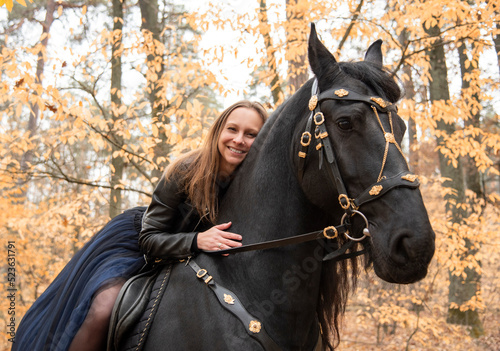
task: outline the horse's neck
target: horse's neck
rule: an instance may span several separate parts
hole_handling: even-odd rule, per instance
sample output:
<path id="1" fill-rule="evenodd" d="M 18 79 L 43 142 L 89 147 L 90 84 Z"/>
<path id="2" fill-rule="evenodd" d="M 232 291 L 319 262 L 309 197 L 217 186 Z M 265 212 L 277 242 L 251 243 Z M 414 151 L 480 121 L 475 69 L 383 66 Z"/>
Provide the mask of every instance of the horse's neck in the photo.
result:
<path id="1" fill-rule="evenodd" d="M 317 214 L 305 197 L 298 181 L 291 157 L 294 143 L 298 143 L 299 139 L 293 136 L 297 124 L 305 124 L 305 118 L 294 110 L 292 103 L 292 107 L 282 109 L 278 115 L 273 115 L 271 120 L 264 128 L 265 137 L 257 139 L 249 154 L 232 183 L 221 204 L 219 216 L 222 222 L 230 220 L 243 230 L 250 242 L 275 239 L 298 234 L 311 228 Z"/>

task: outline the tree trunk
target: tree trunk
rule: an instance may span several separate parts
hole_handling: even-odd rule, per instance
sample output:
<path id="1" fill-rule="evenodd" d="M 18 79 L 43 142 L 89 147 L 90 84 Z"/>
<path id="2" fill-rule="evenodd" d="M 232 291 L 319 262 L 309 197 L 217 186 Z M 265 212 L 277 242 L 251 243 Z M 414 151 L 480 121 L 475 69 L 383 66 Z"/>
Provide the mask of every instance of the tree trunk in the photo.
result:
<path id="1" fill-rule="evenodd" d="M 499 71 L 500 74 L 500 22 L 497 22 L 496 25 L 497 33 L 496 35 L 492 35 L 495 48 L 497 56 L 497 59 Z M 500 7 L 497 2 L 495 9 L 495 13 L 497 16 L 500 12 Z"/>
<path id="2" fill-rule="evenodd" d="M 160 122 L 164 126 L 169 124 L 170 120 L 164 113 L 167 107 L 162 103 L 160 93 L 160 80 L 165 69 L 163 61 L 163 56 L 160 50 L 161 43 L 160 42 L 161 26 L 158 18 L 159 8 L 157 0 L 139 0 L 139 4 L 141 12 L 141 28 L 143 32 L 145 45 L 147 50 L 147 62 L 148 70 L 147 74 L 148 94 L 151 110 L 152 123 Z M 160 178 L 163 171 L 167 164 L 164 160 L 168 155 L 171 148 L 167 141 L 164 127 L 160 127 L 158 137 L 159 141 L 154 148 L 155 162 L 158 168 L 152 172 L 152 177 Z"/>
<path id="3" fill-rule="evenodd" d="M 50 29 L 54 19 L 54 13 L 56 8 L 56 4 L 54 0 L 47 0 L 45 20 L 42 23 L 42 34 L 43 38 L 41 42 L 41 48 L 37 55 L 37 60 L 35 82 L 38 85 L 42 85 L 43 81 L 43 75 L 45 64 L 45 54 L 49 40 Z M 30 103 L 30 114 L 27 128 L 28 136 L 31 140 L 35 136 L 37 132 L 40 109 L 38 103 Z M 20 164 L 21 174 L 25 174 L 28 170 L 33 159 L 34 152 L 33 148 L 29 148 L 22 156 Z M 26 192 L 25 184 L 27 179 L 23 177 L 17 181 L 17 185 L 20 190 L 19 199 L 24 199 Z M 35 91 L 34 94 L 38 94 Z"/>
<path id="4" fill-rule="evenodd" d="M 468 78 L 473 72 L 473 64 L 466 65 L 468 57 L 465 51 L 467 49 L 465 40 L 458 49 L 462 79 L 462 99 L 466 102 L 465 109 L 471 113 L 464 122 L 466 127 L 480 128 L 480 109 L 474 110 L 472 106 L 479 106 L 479 96 L 478 91 L 470 93 L 470 82 Z M 465 279 L 461 277 L 454 277 L 456 286 L 460 286 L 461 294 L 456 294 L 455 298 L 464 302 L 479 294 L 481 289 L 481 274 L 475 268 L 466 268 L 467 275 Z M 475 198 L 471 198 L 471 209 L 477 208 L 474 202 L 484 197 L 480 174 L 473 158 L 466 156 L 464 162 L 465 179 L 467 188 L 475 194 Z M 471 335 L 475 337 L 479 337 L 485 333 L 477 311 L 468 310 L 464 311 L 455 310 L 449 316 L 448 321 L 454 323 L 472 326 Z M 464 259 L 468 256 L 475 255 L 478 251 L 470 240 L 466 239 L 465 244 L 466 251 L 463 254 Z M 475 136 L 475 141 L 480 142 L 479 136 Z"/>
<path id="5" fill-rule="evenodd" d="M 273 103 L 275 107 L 283 96 L 283 91 L 280 80 L 279 74 L 277 69 L 277 65 L 275 55 L 275 48 L 273 47 L 272 40 L 270 34 L 270 26 L 268 22 L 267 11 L 267 7 L 266 0 L 260 0 L 259 16 L 259 31 L 262 36 L 264 40 L 268 68 L 271 73 L 272 77 L 270 84 L 271 93 L 273 98 Z"/>
<path id="6" fill-rule="evenodd" d="M 449 235 L 456 235 L 453 228 L 453 224 L 462 224 L 467 214 L 465 208 L 459 205 L 466 203 L 465 190 L 462 162 L 458 159 L 455 167 L 445 155 L 440 152 L 439 157 L 441 176 L 448 179 L 443 182 L 443 186 L 452 189 L 445 197 L 446 209 L 450 224 L 449 231 Z M 467 278 L 464 279 L 460 276 L 455 276 L 451 270 L 449 273 L 449 293 L 448 297 L 450 305 L 447 320 L 448 323 L 474 326 L 480 321 L 477 312 L 471 310 L 461 311 L 460 306 L 469 300 L 476 292 L 474 284 L 475 277 L 471 274 L 470 270 L 466 269 Z M 440 31 L 437 25 L 425 30 L 429 36 L 436 38 L 432 46 L 429 48 L 427 53 L 429 58 L 430 66 L 431 81 L 429 87 L 431 104 L 438 102 L 449 102 L 450 99 L 445 54 L 443 43 L 440 37 Z M 446 122 L 441 119 L 437 121 L 437 130 L 441 132 L 437 138 L 437 143 L 438 147 L 445 147 L 445 140 L 444 135 L 451 136 L 455 131 L 455 124 Z M 471 243 L 466 243 L 465 250 Z"/>
<path id="7" fill-rule="evenodd" d="M 111 64 L 112 68 L 111 79 L 111 130 L 115 129 L 115 123 L 123 117 L 119 111 L 122 104 L 121 99 L 121 93 L 122 65 L 121 61 L 122 47 L 123 9 L 123 5 L 122 0 L 113 0 L 112 4 L 113 22 L 114 20 L 113 31 L 112 53 Z M 112 147 L 111 176 L 111 183 L 109 216 L 112 218 L 121 213 L 122 200 L 121 181 L 123 176 L 124 164 L 123 158 L 119 155 L 115 155 L 115 152 L 120 150 L 120 148 L 123 144 L 123 138 L 116 133 L 112 133 L 114 141 Z"/>
<path id="8" fill-rule="evenodd" d="M 414 120 L 411 116 L 408 120 L 409 156 L 409 161 L 410 169 L 416 174 L 420 173 L 419 172 L 418 166 L 419 162 L 419 154 L 417 150 L 415 150 L 418 144 L 417 127 Z M 404 87 L 406 96 L 405 97 L 409 100 L 414 100 L 416 95 L 414 84 L 412 77 L 411 66 L 405 61 L 402 69 L 405 76 L 403 80 Z M 406 30 L 403 30 L 399 37 L 399 41 L 402 47 L 407 47 L 408 37 Z"/>
<path id="9" fill-rule="evenodd" d="M 286 30 L 287 49 L 287 53 L 286 57 L 288 62 L 288 84 L 290 88 L 290 94 L 292 94 L 302 86 L 309 78 L 307 62 L 307 33 L 303 30 L 304 26 L 304 12 L 305 6 L 298 6 L 301 0 L 286 0 L 287 32 Z"/>

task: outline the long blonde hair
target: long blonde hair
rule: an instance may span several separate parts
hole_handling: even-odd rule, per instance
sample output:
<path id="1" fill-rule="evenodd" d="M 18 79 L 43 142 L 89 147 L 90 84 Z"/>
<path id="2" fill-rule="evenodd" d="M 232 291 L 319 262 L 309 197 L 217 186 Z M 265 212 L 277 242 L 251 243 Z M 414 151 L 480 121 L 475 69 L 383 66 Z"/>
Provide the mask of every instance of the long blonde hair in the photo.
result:
<path id="1" fill-rule="evenodd" d="M 260 103 L 244 100 L 232 105 L 222 112 L 220 116 L 216 119 L 210 128 L 207 136 L 201 148 L 189 152 L 179 158 L 167 167 L 164 175 L 165 181 L 169 180 L 173 176 L 181 180 L 181 187 L 187 195 L 191 203 L 197 210 L 201 218 L 206 216 L 211 223 L 215 224 L 218 210 L 216 181 L 219 173 L 220 161 L 220 153 L 218 149 L 218 143 L 219 137 L 230 114 L 236 109 L 241 107 L 255 110 L 265 123 L 267 119 L 268 115 L 266 110 Z"/>

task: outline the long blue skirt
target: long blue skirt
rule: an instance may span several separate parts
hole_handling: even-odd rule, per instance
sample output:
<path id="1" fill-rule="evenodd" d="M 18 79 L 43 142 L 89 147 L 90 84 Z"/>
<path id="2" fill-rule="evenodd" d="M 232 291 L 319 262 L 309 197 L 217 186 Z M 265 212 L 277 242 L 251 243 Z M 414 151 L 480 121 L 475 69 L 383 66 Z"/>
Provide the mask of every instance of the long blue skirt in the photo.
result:
<path id="1" fill-rule="evenodd" d="M 99 289 L 116 280 L 129 278 L 136 274 L 145 263 L 143 256 L 139 251 L 138 236 L 145 207 L 138 207 L 126 211 L 113 219 L 102 229 L 79 251 L 75 255 L 45 291 L 34 303 L 21 321 L 11 351 L 67 351 L 74 337 L 85 319 L 94 295 Z"/>

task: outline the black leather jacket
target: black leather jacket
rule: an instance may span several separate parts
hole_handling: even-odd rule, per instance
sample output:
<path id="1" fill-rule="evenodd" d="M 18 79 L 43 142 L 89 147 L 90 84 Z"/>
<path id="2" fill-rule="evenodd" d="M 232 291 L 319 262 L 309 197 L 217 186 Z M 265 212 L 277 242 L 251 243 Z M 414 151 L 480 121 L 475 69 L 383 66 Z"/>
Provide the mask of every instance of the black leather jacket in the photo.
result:
<path id="1" fill-rule="evenodd" d="M 142 222 L 142 229 L 139 235 L 139 245 L 142 251 L 148 258 L 175 259 L 182 259 L 193 255 L 197 251 L 196 238 L 197 234 L 196 230 L 207 229 L 207 221 L 202 221 L 197 211 L 189 202 L 185 193 L 182 189 L 178 181 L 171 179 L 167 181 L 162 177 L 153 193 L 152 200 L 144 215 Z"/>

